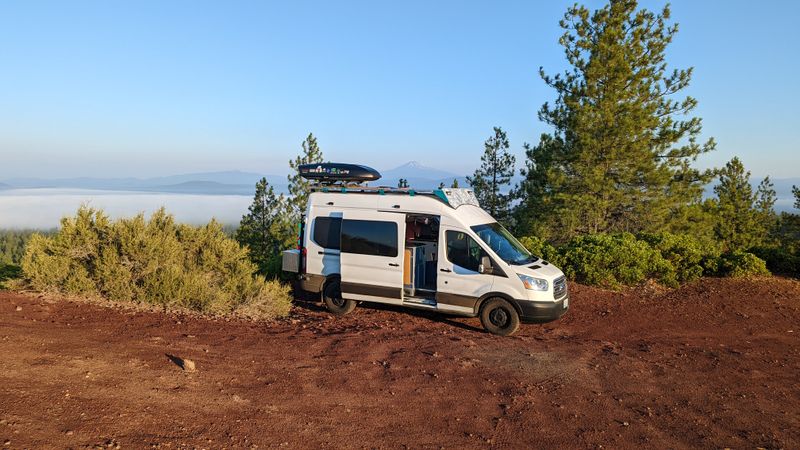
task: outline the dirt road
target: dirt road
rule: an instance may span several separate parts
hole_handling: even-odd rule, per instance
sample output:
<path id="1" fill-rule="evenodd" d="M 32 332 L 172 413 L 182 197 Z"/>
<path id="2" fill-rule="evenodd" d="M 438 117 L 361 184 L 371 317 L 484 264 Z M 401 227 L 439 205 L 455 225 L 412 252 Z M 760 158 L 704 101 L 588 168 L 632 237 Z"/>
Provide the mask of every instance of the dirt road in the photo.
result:
<path id="1" fill-rule="evenodd" d="M 335 320 L 312 305 L 296 308 L 291 319 L 271 324 L 206 319 L 153 312 L 139 312 L 0 292 L 0 446 L 16 448 L 119 446 L 123 448 L 164 447 L 403 448 L 591 448 L 660 447 L 800 448 L 800 283 L 786 280 L 748 281 L 709 279 L 666 293 L 639 291 L 616 293 L 572 285 L 572 310 L 561 321 L 546 325 L 527 325 L 513 338 L 494 337 L 479 330 L 479 321 L 383 308 L 358 308 L 353 315 Z M 169 356 L 193 359 L 198 370 L 190 374 L 173 363 Z"/>

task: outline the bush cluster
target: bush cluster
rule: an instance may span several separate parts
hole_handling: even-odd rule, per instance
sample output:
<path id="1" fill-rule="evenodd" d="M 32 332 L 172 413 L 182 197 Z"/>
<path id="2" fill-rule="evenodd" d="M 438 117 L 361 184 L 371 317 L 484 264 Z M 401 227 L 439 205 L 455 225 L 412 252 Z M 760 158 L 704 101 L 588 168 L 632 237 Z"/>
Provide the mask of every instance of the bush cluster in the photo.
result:
<path id="1" fill-rule="evenodd" d="M 141 214 L 129 219 L 110 220 L 102 211 L 82 206 L 75 216 L 62 219 L 59 231 L 51 236 L 35 234 L 30 238 L 21 264 L 24 278 L 34 289 L 75 295 L 98 296 L 113 300 L 152 304 L 166 308 L 177 307 L 215 314 L 230 313 L 269 318 L 287 314 L 290 307 L 289 287 L 256 275 L 257 268 L 249 259 L 247 250 L 225 234 L 221 225 L 214 221 L 199 227 L 176 223 L 162 208 L 147 219 Z"/>
<path id="2" fill-rule="evenodd" d="M 638 284 L 647 280 L 654 280 L 671 287 L 698 279 L 702 276 L 722 276 L 741 277 L 769 275 L 765 261 L 753 254 L 742 251 L 722 253 L 718 247 L 687 235 L 679 235 L 666 233 L 634 235 L 629 233 L 611 234 L 592 234 L 575 237 L 559 247 L 555 247 L 536 237 L 523 237 L 520 241 L 534 254 L 552 262 L 561 268 L 568 278 L 584 283 L 612 288 Z"/>
<path id="3" fill-rule="evenodd" d="M 770 275 L 770 271 L 767 269 L 765 261 L 753 254 L 748 252 L 738 251 L 723 254 L 719 261 L 718 272 L 720 275 L 734 277 L 743 277 L 765 275 Z"/>

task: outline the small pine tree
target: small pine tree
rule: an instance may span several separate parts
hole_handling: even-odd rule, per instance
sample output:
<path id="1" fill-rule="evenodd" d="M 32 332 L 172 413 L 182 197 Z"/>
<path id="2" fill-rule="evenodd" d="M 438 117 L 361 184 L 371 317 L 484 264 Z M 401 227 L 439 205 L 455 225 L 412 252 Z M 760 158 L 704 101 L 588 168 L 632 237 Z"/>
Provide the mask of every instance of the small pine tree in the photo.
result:
<path id="1" fill-rule="evenodd" d="M 800 188 L 797 188 L 799 187 L 793 185 L 792 190 L 792 192 L 794 196 L 794 208 L 799 209 L 800 209 Z"/>
<path id="2" fill-rule="evenodd" d="M 275 275 L 274 265 L 282 250 L 291 246 L 294 238 L 293 234 L 292 223 L 288 218 L 288 203 L 283 194 L 276 195 L 272 186 L 268 184 L 266 178 L 262 178 L 256 185 L 256 190 L 252 204 L 248 208 L 249 212 L 243 216 L 240 225 L 235 234 L 235 239 L 241 244 L 249 248 L 251 260 L 257 265 L 261 273 L 267 275 Z"/>
<path id="3" fill-rule="evenodd" d="M 299 171 L 299 166 L 305 164 L 318 163 L 323 162 L 323 155 L 318 145 L 316 137 L 310 133 L 302 143 L 302 153 L 293 160 L 288 161 L 292 172 L 288 177 L 289 187 L 288 212 L 290 220 L 294 222 L 299 222 L 300 218 L 304 213 L 306 208 L 310 185 L 309 181 L 301 177 Z"/>
<path id="4" fill-rule="evenodd" d="M 774 225 L 776 217 L 773 208 L 776 194 L 768 177 L 761 182 L 755 193 L 750 184 L 750 172 L 746 170 L 738 157 L 734 157 L 720 172 L 719 184 L 713 188 L 717 196 L 717 217 L 715 230 L 717 237 L 729 251 L 745 251 L 765 243 Z"/>
<path id="5" fill-rule="evenodd" d="M 515 157 L 508 152 L 509 144 L 506 133 L 499 127 L 494 127 L 494 135 L 484 142 L 485 150 L 481 158 L 482 164 L 467 181 L 472 187 L 474 192 L 482 207 L 499 221 L 506 222 L 509 216 L 511 196 L 507 193 L 502 192 L 510 188 L 511 177 L 514 173 Z"/>
<path id="6" fill-rule="evenodd" d="M 459 188 L 459 186 L 458 179 L 455 179 L 454 177 L 452 184 L 451 183 L 451 188 Z"/>
<path id="7" fill-rule="evenodd" d="M 400 178 L 398 182 L 398 188 L 408 188 L 409 186 L 407 179 L 401 178 Z"/>

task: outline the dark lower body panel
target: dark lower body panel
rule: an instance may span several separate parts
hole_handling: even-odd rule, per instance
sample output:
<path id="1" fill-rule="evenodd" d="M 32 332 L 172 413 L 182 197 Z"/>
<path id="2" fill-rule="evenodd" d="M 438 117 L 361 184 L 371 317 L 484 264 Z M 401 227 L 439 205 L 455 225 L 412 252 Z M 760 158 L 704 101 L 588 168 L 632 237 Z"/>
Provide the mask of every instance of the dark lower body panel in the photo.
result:
<path id="1" fill-rule="evenodd" d="M 513 300 L 520 312 L 520 321 L 530 323 L 541 323 L 550 322 L 559 319 L 570 309 L 563 304 L 568 301 L 569 297 L 565 297 L 555 302 L 549 301 L 544 301 L 540 302 L 525 300 Z"/>

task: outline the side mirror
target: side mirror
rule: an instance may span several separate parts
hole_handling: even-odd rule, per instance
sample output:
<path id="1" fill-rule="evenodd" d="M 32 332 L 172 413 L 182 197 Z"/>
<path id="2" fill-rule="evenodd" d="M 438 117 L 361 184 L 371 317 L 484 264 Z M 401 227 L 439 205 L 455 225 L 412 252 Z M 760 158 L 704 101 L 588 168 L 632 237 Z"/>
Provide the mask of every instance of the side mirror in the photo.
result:
<path id="1" fill-rule="evenodd" d="M 489 256 L 484 256 L 481 258 L 481 262 L 478 269 L 479 269 L 479 273 L 486 274 L 492 274 L 493 272 L 493 268 L 491 262 L 491 260 Z"/>

